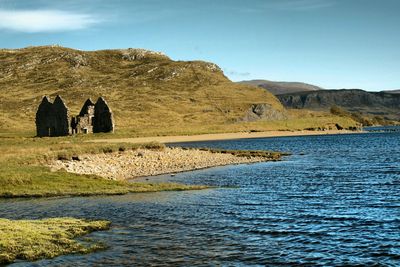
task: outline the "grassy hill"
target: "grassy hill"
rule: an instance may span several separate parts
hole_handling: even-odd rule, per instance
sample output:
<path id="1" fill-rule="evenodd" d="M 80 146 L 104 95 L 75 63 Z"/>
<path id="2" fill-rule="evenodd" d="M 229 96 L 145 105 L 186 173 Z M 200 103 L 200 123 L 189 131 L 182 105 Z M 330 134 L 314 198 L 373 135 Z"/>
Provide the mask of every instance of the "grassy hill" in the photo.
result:
<path id="1" fill-rule="evenodd" d="M 261 89 L 233 83 L 226 78 L 220 68 L 214 64 L 200 61 L 173 61 L 163 54 L 140 49 L 108 50 L 88 52 L 59 47 L 32 47 L 16 50 L 0 50 L 0 126 L 0 132 L 25 130 L 34 131 L 34 118 L 37 107 L 44 95 L 56 96 L 61 95 L 73 114 L 78 113 L 81 106 L 88 97 L 96 98 L 104 95 L 115 115 L 117 129 L 121 131 L 148 132 L 152 129 L 162 128 L 177 131 L 176 127 L 183 129 L 202 128 L 234 123 L 242 117 L 253 103 L 267 103 L 277 110 L 283 111 L 283 107 L 275 97 Z"/>
<path id="2" fill-rule="evenodd" d="M 94 100 L 100 96 L 104 96 L 114 113 L 116 124 L 116 135 L 142 136 L 147 135 L 188 134 L 244 131 L 256 128 L 260 130 L 281 129 L 299 129 L 313 127 L 313 124 L 322 124 L 338 120 L 346 126 L 355 122 L 336 117 L 334 118 L 323 115 L 314 116 L 300 125 L 296 125 L 296 114 L 287 114 L 278 99 L 264 89 L 248 85 L 234 83 L 227 79 L 216 64 L 200 61 L 174 61 L 161 53 L 138 49 L 105 50 L 97 51 L 82 51 L 56 46 L 44 46 L 10 50 L 0 48 L 0 133 L 34 135 L 35 131 L 35 116 L 36 110 L 43 96 L 48 95 L 53 99 L 58 94 L 62 96 L 73 115 L 77 114 L 86 99 L 90 97 Z M 246 122 L 245 118 L 253 104 L 266 104 L 274 114 L 283 114 L 281 118 L 289 118 L 284 122 L 265 123 L 265 118 L 263 122 Z M 301 115 L 303 122 L 305 117 Z"/>
<path id="3" fill-rule="evenodd" d="M 257 86 L 268 90 L 271 94 L 277 95 L 291 93 L 309 91 L 316 91 L 321 90 L 323 89 L 317 86 L 305 83 L 299 82 L 281 82 L 265 80 L 250 80 L 248 81 L 242 81 L 238 83 Z"/>

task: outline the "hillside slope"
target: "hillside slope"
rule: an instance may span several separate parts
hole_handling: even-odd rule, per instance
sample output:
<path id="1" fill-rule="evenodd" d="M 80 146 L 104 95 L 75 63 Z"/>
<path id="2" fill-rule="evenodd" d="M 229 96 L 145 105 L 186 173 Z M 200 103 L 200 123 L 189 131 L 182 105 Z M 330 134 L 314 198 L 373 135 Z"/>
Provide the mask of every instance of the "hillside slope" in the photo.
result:
<path id="1" fill-rule="evenodd" d="M 271 93 L 275 95 L 300 92 L 309 91 L 314 91 L 321 90 L 323 89 L 317 86 L 305 83 L 299 82 L 281 82 L 265 80 L 251 80 L 247 81 L 242 81 L 238 83 L 245 84 L 256 86 L 266 89 Z"/>
<path id="2" fill-rule="evenodd" d="M 326 90 L 311 92 L 305 92 L 279 95 L 278 97 L 283 105 L 288 108 L 316 110 L 328 110 L 333 106 L 337 106 L 345 109 L 351 112 L 356 112 L 371 116 L 378 116 L 388 120 L 400 121 L 400 95 L 396 94 L 381 92 L 369 92 L 357 89 L 344 89 L 340 90 Z"/>
<path id="3" fill-rule="evenodd" d="M 254 104 L 263 104 L 272 115 L 272 120 L 275 115 L 284 113 L 284 108 L 274 96 L 264 90 L 241 84 L 234 83 L 227 79 L 219 67 L 212 63 L 197 61 L 174 61 L 160 53 L 139 49 L 108 50 L 96 51 L 81 51 L 55 46 L 43 46 L 12 50 L 0 49 L 0 132 L 25 131 L 33 132 L 35 128 L 34 122 L 35 112 L 44 94 L 54 98 L 58 93 L 64 99 L 72 114 L 77 114 L 86 99 L 90 97 L 94 100 L 100 96 L 104 96 L 115 114 L 117 132 L 128 132 L 132 134 L 148 135 L 156 133 L 181 133 L 222 131 L 225 126 L 233 127 L 246 117 Z"/>

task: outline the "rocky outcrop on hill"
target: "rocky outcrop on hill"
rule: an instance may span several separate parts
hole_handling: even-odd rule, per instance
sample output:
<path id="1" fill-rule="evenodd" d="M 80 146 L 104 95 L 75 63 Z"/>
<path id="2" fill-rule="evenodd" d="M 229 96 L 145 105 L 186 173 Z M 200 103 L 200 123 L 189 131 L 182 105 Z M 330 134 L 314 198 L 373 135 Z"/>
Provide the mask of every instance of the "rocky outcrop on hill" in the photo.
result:
<path id="1" fill-rule="evenodd" d="M 147 58 L 156 57 L 162 57 L 165 59 L 169 59 L 167 56 L 160 52 L 152 51 L 143 49 L 139 49 L 129 48 L 127 49 L 121 49 L 120 51 L 122 54 L 122 58 L 125 60 L 133 61 L 136 60 L 142 60 Z"/>
<path id="2" fill-rule="evenodd" d="M 252 121 L 265 120 L 263 121 L 274 120 L 282 120 L 287 118 L 287 113 L 283 110 L 280 111 L 272 108 L 271 105 L 267 104 L 253 104 L 249 109 L 245 116 L 244 115 L 243 121 L 249 122 Z"/>
<path id="3" fill-rule="evenodd" d="M 400 95 L 381 92 L 371 92 L 355 89 L 345 89 L 341 90 L 326 90 L 311 92 L 306 92 L 278 95 L 277 97 L 285 107 L 299 109 L 324 110 L 328 110 L 333 106 L 339 106 L 351 112 L 358 112 L 375 116 L 381 116 L 390 120 L 400 120 Z"/>

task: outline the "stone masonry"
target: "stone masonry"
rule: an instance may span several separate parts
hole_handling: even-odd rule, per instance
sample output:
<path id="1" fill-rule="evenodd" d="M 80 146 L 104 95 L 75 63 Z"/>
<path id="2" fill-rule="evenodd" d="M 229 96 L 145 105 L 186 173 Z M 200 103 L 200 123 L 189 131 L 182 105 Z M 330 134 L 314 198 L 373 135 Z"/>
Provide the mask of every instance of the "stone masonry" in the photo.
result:
<path id="1" fill-rule="evenodd" d="M 78 116 L 71 117 L 68 108 L 60 96 L 56 97 L 53 104 L 47 96 L 44 96 L 36 114 L 36 120 L 37 136 L 40 137 L 65 136 L 71 134 L 85 133 L 114 132 L 114 125 L 113 114 L 106 101 L 101 97 L 94 103 L 89 99 L 85 102 Z"/>

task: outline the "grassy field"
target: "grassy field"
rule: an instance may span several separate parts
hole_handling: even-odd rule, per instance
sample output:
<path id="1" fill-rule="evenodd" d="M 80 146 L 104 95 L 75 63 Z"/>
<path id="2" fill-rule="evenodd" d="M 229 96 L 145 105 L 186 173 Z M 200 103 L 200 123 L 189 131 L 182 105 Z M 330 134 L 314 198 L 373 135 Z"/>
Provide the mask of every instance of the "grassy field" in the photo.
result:
<path id="1" fill-rule="evenodd" d="M 315 112 L 300 110 L 287 110 L 287 120 L 273 121 L 240 122 L 215 126 L 204 124 L 200 126 L 186 127 L 179 124 L 172 127 L 166 127 L 142 128 L 136 131 L 132 129 L 118 130 L 113 134 L 82 135 L 54 138 L 34 138 L 34 133 L 29 130 L 19 130 L 15 132 L 0 132 L 0 147 L 1 151 L 0 158 L 0 197 L 30 197 L 74 195 L 123 194 L 131 192 L 148 192 L 166 190 L 178 190 L 199 189 L 204 188 L 199 186 L 189 186 L 173 184 L 131 184 L 126 182 L 106 180 L 98 177 L 73 174 L 62 171 L 52 171 L 49 167 L 44 167 L 49 160 L 58 159 L 68 159 L 75 155 L 115 152 L 136 149 L 140 147 L 152 149 L 163 149 L 163 145 L 157 144 L 96 144 L 85 142 L 96 139 L 143 136 L 188 135 L 207 133 L 218 133 L 278 130 L 283 131 L 293 131 L 307 129 L 321 130 L 333 127 L 337 124 L 344 128 L 348 128 L 357 124 L 351 119 L 344 116 L 338 116 L 323 112 Z"/>
<path id="2" fill-rule="evenodd" d="M 0 265 L 14 262 L 16 260 L 27 260 L 32 261 L 45 258 L 52 258 L 63 254 L 80 253 L 87 253 L 106 247 L 99 243 L 77 241 L 74 239 L 94 231 L 109 229 L 110 223 L 106 221 L 91 221 L 69 218 L 52 218 L 54 219 L 36 220 L 14 220 L 0 219 Z"/>
<path id="3" fill-rule="evenodd" d="M 194 135 L 214 133 L 228 133 L 239 132 L 262 131 L 299 131 L 307 129 L 313 129 L 317 130 L 328 129 L 334 125 L 337 124 L 346 129 L 354 127 L 359 127 L 362 125 L 350 117 L 332 114 L 328 112 L 322 112 L 302 110 L 287 110 L 288 119 L 282 120 L 226 123 L 213 125 L 209 123 L 181 125 L 177 124 L 161 127 L 154 125 L 152 127 L 132 128 L 117 128 L 115 133 L 111 134 L 98 134 L 78 137 L 79 140 L 89 140 L 96 139 L 136 137 L 164 136 L 187 135 Z M 24 137 L 29 138 L 35 136 L 35 131 L 30 128 L 4 131 L 0 133 L 0 137 Z"/>
<path id="4" fill-rule="evenodd" d="M 94 176 L 72 174 L 61 170 L 53 172 L 50 168 L 42 166 L 49 160 L 56 159 L 68 159 L 75 155 L 91 153 L 108 153 L 118 151 L 124 151 L 130 149 L 144 148 L 153 149 L 163 149 L 164 146 L 159 144 L 124 144 L 100 145 L 88 143 L 84 143 L 81 138 L 72 138 L 68 137 L 60 138 L 26 138 L 20 137 L 10 138 L 0 137 L 0 148 L 2 152 L 0 156 L 0 197 L 27 197 L 72 196 L 82 196 L 108 194 L 124 194 L 132 192 L 148 192 L 178 190 L 203 189 L 203 186 L 191 186 L 179 184 L 165 183 L 158 184 L 136 183 L 130 183 L 123 181 L 113 181 Z"/>

